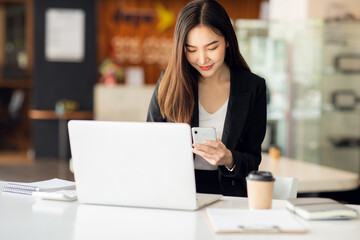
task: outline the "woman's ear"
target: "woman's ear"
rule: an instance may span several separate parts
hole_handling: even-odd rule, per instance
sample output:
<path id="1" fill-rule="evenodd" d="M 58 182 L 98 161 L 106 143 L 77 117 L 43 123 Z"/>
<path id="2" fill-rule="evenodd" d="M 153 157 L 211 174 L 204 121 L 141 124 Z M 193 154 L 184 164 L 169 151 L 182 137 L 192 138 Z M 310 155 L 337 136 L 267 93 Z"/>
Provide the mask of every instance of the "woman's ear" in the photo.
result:
<path id="1" fill-rule="evenodd" d="M 230 46 L 229 45 L 229 42 L 226 42 L 226 47 Z"/>

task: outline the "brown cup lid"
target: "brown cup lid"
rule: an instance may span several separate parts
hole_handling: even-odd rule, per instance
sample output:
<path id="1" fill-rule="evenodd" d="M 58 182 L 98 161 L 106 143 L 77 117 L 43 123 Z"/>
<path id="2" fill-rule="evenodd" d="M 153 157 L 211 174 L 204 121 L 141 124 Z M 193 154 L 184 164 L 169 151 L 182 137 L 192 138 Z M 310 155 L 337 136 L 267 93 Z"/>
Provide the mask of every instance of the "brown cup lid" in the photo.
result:
<path id="1" fill-rule="evenodd" d="M 271 172 L 267 171 L 253 171 L 249 173 L 249 174 L 246 178 L 247 180 L 262 181 L 275 181 Z"/>

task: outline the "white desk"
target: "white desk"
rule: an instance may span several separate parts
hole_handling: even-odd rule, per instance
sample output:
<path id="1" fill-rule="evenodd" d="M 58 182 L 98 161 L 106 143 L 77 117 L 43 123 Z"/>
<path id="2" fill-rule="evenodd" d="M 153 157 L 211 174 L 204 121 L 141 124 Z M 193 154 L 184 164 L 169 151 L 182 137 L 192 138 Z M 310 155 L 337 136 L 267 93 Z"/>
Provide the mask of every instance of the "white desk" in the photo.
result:
<path id="1" fill-rule="evenodd" d="M 30 196 L 11 194 L 0 194 L 0 238 L 6 240 L 20 240 L 24 239 L 31 240 L 80 240 L 119 239 L 164 240 L 209 240 L 214 239 L 218 240 L 225 239 L 229 240 L 236 239 L 283 240 L 302 239 L 313 240 L 337 240 L 346 236 L 347 240 L 358 240 L 360 235 L 360 218 L 347 221 L 305 221 L 299 218 L 309 231 L 305 234 L 215 234 L 211 231 L 203 210 L 195 211 L 183 211 L 150 209 L 119 207 L 86 205 L 75 202 L 37 201 Z M 223 199 L 215 203 L 210 207 L 235 208 L 247 209 L 247 198 L 224 197 Z M 273 209 L 280 209 L 285 207 L 285 202 L 280 200 L 273 200 Z M 359 210 L 360 206 L 352 206 Z"/>
<path id="2" fill-rule="evenodd" d="M 283 157 L 277 160 L 272 159 L 268 154 L 262 154 L 263 158 L 259 168 L 261 170 L 271 171 L 275 177 L 294 177 L 298 179 L 298 193 L 320 192 L 343 191 L 356 189 L 359 185 L 359 178 L 358 174 L 328 167 Z"/>

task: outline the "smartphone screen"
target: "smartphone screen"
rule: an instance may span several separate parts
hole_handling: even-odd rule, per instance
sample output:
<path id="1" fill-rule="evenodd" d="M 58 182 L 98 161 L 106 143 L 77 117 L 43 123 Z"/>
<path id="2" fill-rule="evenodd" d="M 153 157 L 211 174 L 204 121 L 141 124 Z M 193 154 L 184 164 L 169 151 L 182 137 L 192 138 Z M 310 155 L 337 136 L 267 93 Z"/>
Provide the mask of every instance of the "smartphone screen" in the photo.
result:
<path id="1" fill-rule="evenodd" d="M 193 142 L 197 143 L 204 144 L 204 141 L 209 140 L 216 141 L 216 132 L 215 128 L 211 127 L 194 127 L 193 126 L 192 131 Z"/>

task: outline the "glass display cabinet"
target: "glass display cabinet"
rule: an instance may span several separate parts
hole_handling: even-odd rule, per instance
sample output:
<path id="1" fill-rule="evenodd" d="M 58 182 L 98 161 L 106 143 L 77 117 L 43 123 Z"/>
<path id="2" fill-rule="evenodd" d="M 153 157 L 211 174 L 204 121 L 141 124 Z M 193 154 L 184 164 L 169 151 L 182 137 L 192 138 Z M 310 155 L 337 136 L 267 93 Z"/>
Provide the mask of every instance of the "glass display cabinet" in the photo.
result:
<path id="1" fill-rule="evenodd" d="M 291 112 L 290 125 L 292 126 L 289 134 L 292 138 L 290 149 L 290 156 L 299 159 L 310 162 L 319 163 L 320 159 L 320 151 L 322 143 L 320 138 L 321 130 L 321 105 L 322 91 L 321 87 L 322 79 L 322 55 L 323 49 L 322 45 L 323 33 L 323 21 L 306 21 L 302 22 L 297 22 L 291 30 L 291 38 L 288 40 L 291 45 L 291 66 L 289 70 L 291 73 L 291 97 L 289 100 L 291 103 Z"/>
<path id="2" fill-rule="evenodd" d="M 266 152 L 270 145 L 278 145 L 285 155 L 288 155 L 289 143 L 287 134 L 289 127 L 289 96 L 288 81 L 289 83 L 288 68 L 288 47 L 286 41 L 286 36 L 283 30 L 287 25 L 279 23 L 256 20 L 236 20 L 235 25 L 240 51 L 254 73 L 266 79 L 268 99 L 268 118 L 267 133 L 261 148 Z"/>
<path id="3" fill-rule="evenodd" d="M 324 24 L 323 35 L 323 66 L 321 86 L 322 94 L 321 132 L 320 137 L 322 143 L 320 154 L 320 163 L 326 165 L 354 172 L 360 172 L 360 71 L 360 21 L 342 22 L 331 22 Z"/>
<path id="4" fill-rule="evenodd" d="M 317 20 L 298 22 L 271 22 L 259 20 L 235 20 L 235 26 L 241 52 L 251 68 L 253 72 L 265 78 L 269 92 L 268 113 L 268 131 L 263 146 L 265 152 L 270 144 L 275 144 L 280 147 L 284 156 L 304 161 L 316 163 L 358 173 L 360 172 L 360 26 L 360 22 L 328 22 Z"/>
<path id="5" fill-rule="evenodd" d="M 348 171 L 360 173 L 360 107 L 357 103 L 360 92 L 360 39 L 359 22 L 335 22 L 309 21 L 299 26 L 294 33 L 292 55 L 292 102 L 293 100 L 291 119 L 293 142 L 290 150 L 295 158 Z"/>

